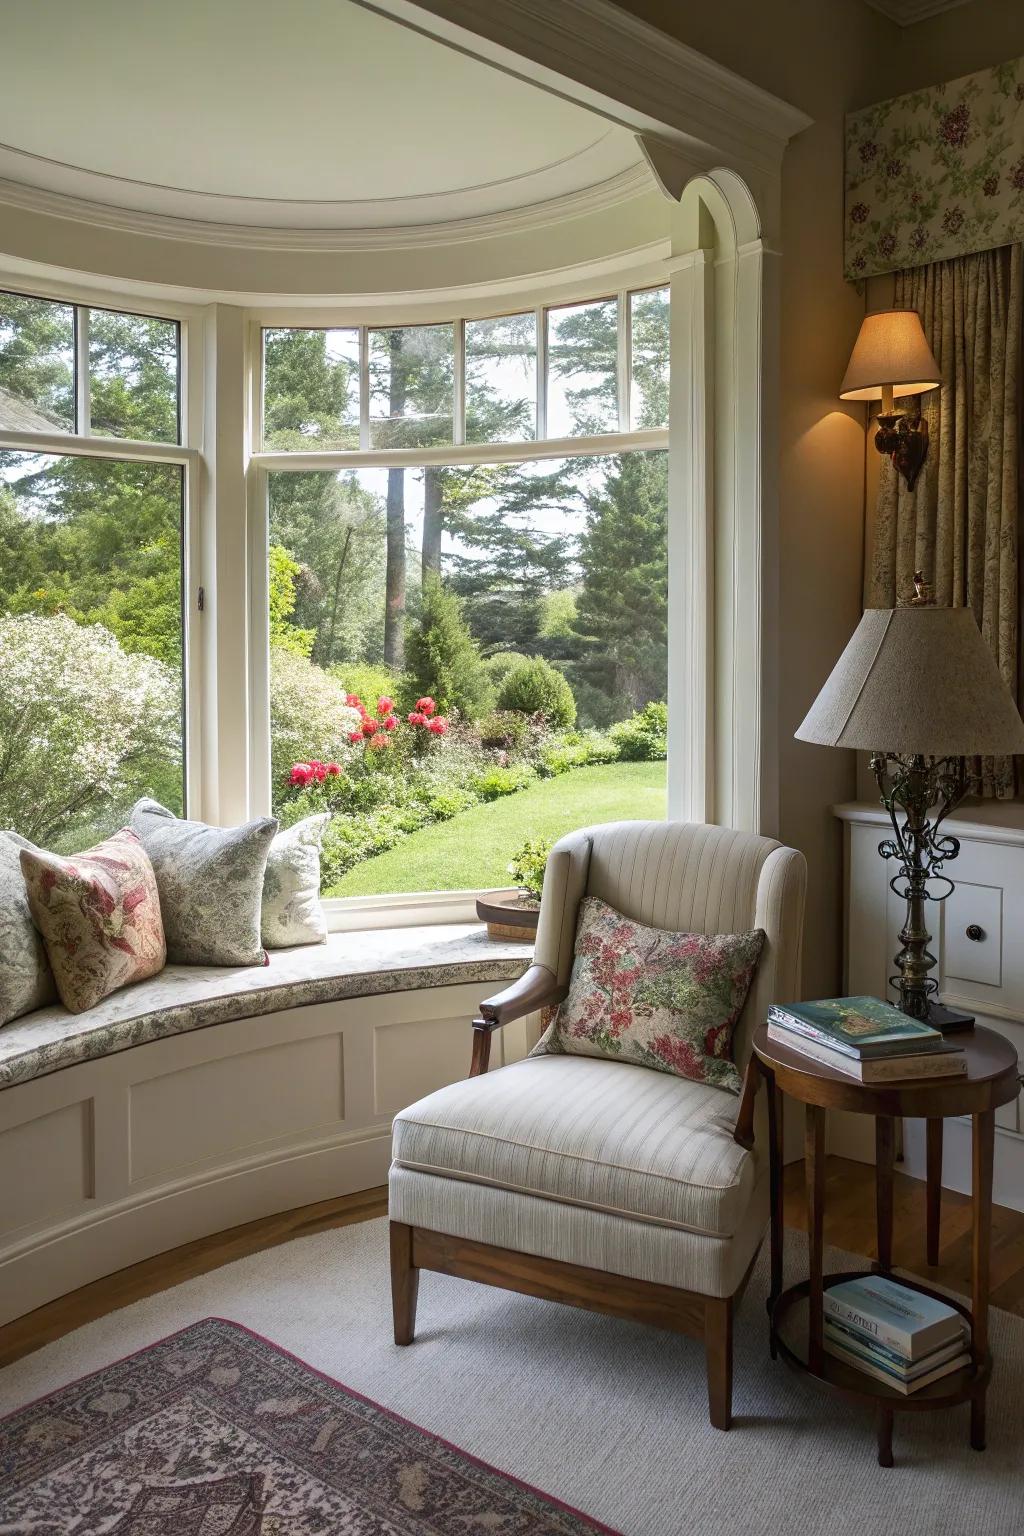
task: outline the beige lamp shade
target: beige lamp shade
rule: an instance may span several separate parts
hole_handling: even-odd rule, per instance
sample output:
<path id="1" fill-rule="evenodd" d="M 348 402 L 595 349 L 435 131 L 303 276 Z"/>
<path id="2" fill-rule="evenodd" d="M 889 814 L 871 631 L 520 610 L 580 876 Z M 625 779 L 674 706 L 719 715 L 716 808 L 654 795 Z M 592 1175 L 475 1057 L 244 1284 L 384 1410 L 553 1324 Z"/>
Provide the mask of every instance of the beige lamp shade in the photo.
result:
<path id="1" fill-rule="evenodd" d="M 871 400 L 883 398 L 883 387 L 892 387 L 896 395 L 921 394 L 941 384 L 941 375 L 916 311 L 892 309 L 867 315 L 863 321 L 840 390 L 840 398 L 850 400 Z"/>
<path id="2" fill-rule="evenodd" d="M 796 733 L 798 739 L 814 743 L 910 756 L 951 757 L 1024 753 L 1024 722 L 969 609 L 913 604 L 903 608 L 867 610 L 812 707 Z"/>

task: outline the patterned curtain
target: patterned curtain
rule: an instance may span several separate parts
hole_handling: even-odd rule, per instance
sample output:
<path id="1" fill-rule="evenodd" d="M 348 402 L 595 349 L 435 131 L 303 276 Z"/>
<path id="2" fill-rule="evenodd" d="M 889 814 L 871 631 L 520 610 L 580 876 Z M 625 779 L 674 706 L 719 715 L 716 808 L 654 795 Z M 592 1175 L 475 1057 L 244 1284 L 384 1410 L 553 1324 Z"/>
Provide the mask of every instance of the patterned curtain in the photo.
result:
<path id="1" fill-rule="evenodd" d="M 910 594 L 912 573 L 919 568 L 933 583 L 938 604 L 971 607 L 1013 696 L 1021 703 L 1021 636 L 1019 554 L 1022 310 L 1024 294 L 1024 246 L 1014 245 L 896 273 L 895 307 L 916 308 L 942 373 L 942 387 L 907 403 L 915 410 L 919 402 L 929 426 L 930 446 L 926 463 L 913 492 L 908 491 L 889 460 L 884 460 L 878 498 L 873 556 L 865 581 L 865 606 L 891 606 Z M 973 767 L 977 794 L 1011 798 L 1022 784 L 1020 760 L 979 757 Z"/>

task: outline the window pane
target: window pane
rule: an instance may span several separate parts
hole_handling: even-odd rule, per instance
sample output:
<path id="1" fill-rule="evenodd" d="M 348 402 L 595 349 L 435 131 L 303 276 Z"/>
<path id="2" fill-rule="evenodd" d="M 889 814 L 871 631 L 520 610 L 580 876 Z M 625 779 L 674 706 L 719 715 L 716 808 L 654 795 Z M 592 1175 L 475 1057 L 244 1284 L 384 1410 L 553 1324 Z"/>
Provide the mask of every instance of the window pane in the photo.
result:
<path id="1" fill-rule="evenodd" d="M 407 448 L 451 444 L 453 438 L 454 326 L 448 324 L 370 330 L 369 337 L 370 413 L 370 442 L 372 448 L 391 447 Z"/>
<path id="2" fill-rule="evenodd" d="M 479 321 L 467 321 L 465 325 L 466 383 L 466 440 L 471 443 L 529 441 L 536 437 L 536 318 L 533 312 Z"/>
<path id="3" fill-rule="evenodd" d="M 359 449 L 359 329 L 268 329 L 264 331 L 264 445 L 268 450 L 295 451 L 318 449 L 344 450 Z"/>
<path id="4" fill-rule="evenodd" d="M 0 292 L 0 430 L 46 432 L 75 431 L 74 350 L 74 306 Z"/>
<path id="5" fill-rule="evenodd" d="M 93 435 L 172 443 L 179 442 L 179 328 L 176 322 L 131 314 L 92 309 L 89 313 L 90 419 Z"/>
<path id="6" fill-rule="evenodd" d="M 0 742 L 0 824 L 57 851 L 81 850 L 124 824 L 134 800 L 148 793 L 179 814 L 183 804 L 182 619 L 181 558 L 183 471 L 177 466 L 1 452 L 0 461 L 0 656 Z"/>
<path id="7" fill-rule="evenodd" d="M 635 430 L 667 427 L 669 419 L 669 352 L 670 290 L 666 287 L 630 294 L 631 353 L 630 428 Z"/>
<path id="8" fill-rule="evenodd" d="M 431 467 L 270 476 L 271 730 L 274 811 L 286 826 L 320 809 L 333 813 L 324 839 L 323 890 L 338 896 L 507 886 L 509 861 L 527 838 L 555 839 L 576 826 L 666 813 L 666 454 L 636 454 L 490 466 Z"/>
<path id="9" fill-rule="evenodd" d="M 547 316 L 547 434 L 549 438 L 606 433 L 618 430 L 617 367 L 617 302 L 616 298 L 549 310 Z"/>

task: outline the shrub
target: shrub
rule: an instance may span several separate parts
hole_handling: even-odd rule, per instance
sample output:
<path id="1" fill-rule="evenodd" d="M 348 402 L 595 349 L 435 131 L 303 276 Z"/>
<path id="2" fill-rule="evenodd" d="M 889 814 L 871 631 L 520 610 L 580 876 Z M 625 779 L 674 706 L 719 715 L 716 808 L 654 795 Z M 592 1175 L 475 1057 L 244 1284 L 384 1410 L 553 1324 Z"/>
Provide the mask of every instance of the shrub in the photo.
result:
<path id="1" fill-rule="evenodd" d="M 479 797 L 470 790 L 455 786 L 448 788 L 435 787 L 423 793 L 422 802 L 434 820 L 439 821 L 447 820 L 470 808 L 477 803 Z"/>
<path id="2" fill-rule="evenodd" d="M 529 716 L 540 714 L 553 726 L 565 728 L 575 724 L 576 708 L 573 693 L 564 675 L 542 658 L 536 657 L 518 664 L 510 670 L 498 689 L 498 705 L 500 710 L 513 710 Z"/>
<path id="3" fill-rule="evenodd" d="M 514 768 L 494 766 L 474 774 L 470 780 L 470 787 L 481 800 L 490 801 L 516 792 L 523 788 L 534 776 L 531 770 L 522 765 Z"/>
<path id="4" fill-rule="evenodd" d="M 618 749 L 618 754 L 621 759 L 629 761 L 649 761 L 665 759 L 667 755 L 667 704 L 652 701 L 631 718 L 612 727 L 610 734 Z"/>
<path id="5" fill-rule="evenodd" d="M 518 665 L 529 660 L 525 654 L 513 651 L 500 651 L 487 656 L 483 661 L 483 667 L 493 687 L 498 688 L 510 671 Z"/>
<path id="6" fill-rule="evenodd" d="M 346 692 L 357 696 L 372 710 L 380 696 L 394 696 L 400 686 L 400 678 L 391 667 L 365 662 L 344 662 L 331 667 L 331 673 L 343 686 Z"/>
<path id="7" fill-rule="evenodd" d="M 346 705 L 346 691 L 335 678 L 303 656 L 274 644 L 270 654 L 270 703 L 273 789 L 275 805 L 286 790 L 292 764 L 316 758 L 325 761 L 343 761 L 351 755 L 349 734 L 360 723 L 356 711 Z"/>
<path id="8" fill-rule="evenodd" d="M 420 618 L 408 634 L 406 645 L 406 676 L 404 684 L 409 709 L 413 708 L 418 695 L 432 698 L 440 715 L 456 713 L 467 719 L 476 721 L 493 706 L 493 692 L 476 643 L 463 616 L 461 601 L 455 594 L 445 589 L 438 577 L 432 573 L 424 584 Z"/>
<path id="9" fill-rule="evenodd" d="M 513 710 L 497 710 L 486 716 L 479 726 L 480 741 L 484 747 L 509 751 L 521 750 L 526 744 L 530 735 L 530 723 L 527 717 Z"/>
<path id="10" fill-rule="evenodd" d="M 545 871 L 551 844 L 548 839 L 527 839 L 515 852 L 508 866 L 508 871 L 517 887 L 539 902 L 541 898 Z"/>

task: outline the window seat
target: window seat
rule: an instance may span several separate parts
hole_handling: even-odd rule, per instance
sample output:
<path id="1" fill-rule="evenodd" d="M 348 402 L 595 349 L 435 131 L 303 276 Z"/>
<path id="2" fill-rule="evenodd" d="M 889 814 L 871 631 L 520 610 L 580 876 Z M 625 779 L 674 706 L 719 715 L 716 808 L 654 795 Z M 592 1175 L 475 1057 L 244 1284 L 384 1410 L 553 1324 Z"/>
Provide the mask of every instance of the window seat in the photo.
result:
<path id="1" fill-rule="evenodd" d="M 85 1061 L 227 1021 L 258 1016 L 307 1005 L 478 981 L 489 984 L 518 977 L 530 962 L 531 948 L 523 943 L 491 940 L 479 923 L 331 933 L 325 944 L 271 951 L 268 966 L 246 967 L 168 966 L 155 977 L 112 994 L 86 1013 L 75 1015 L 58 1005 L 39 1010 L 0 1028 L 0 1088 L 14 1086 Z"/>

